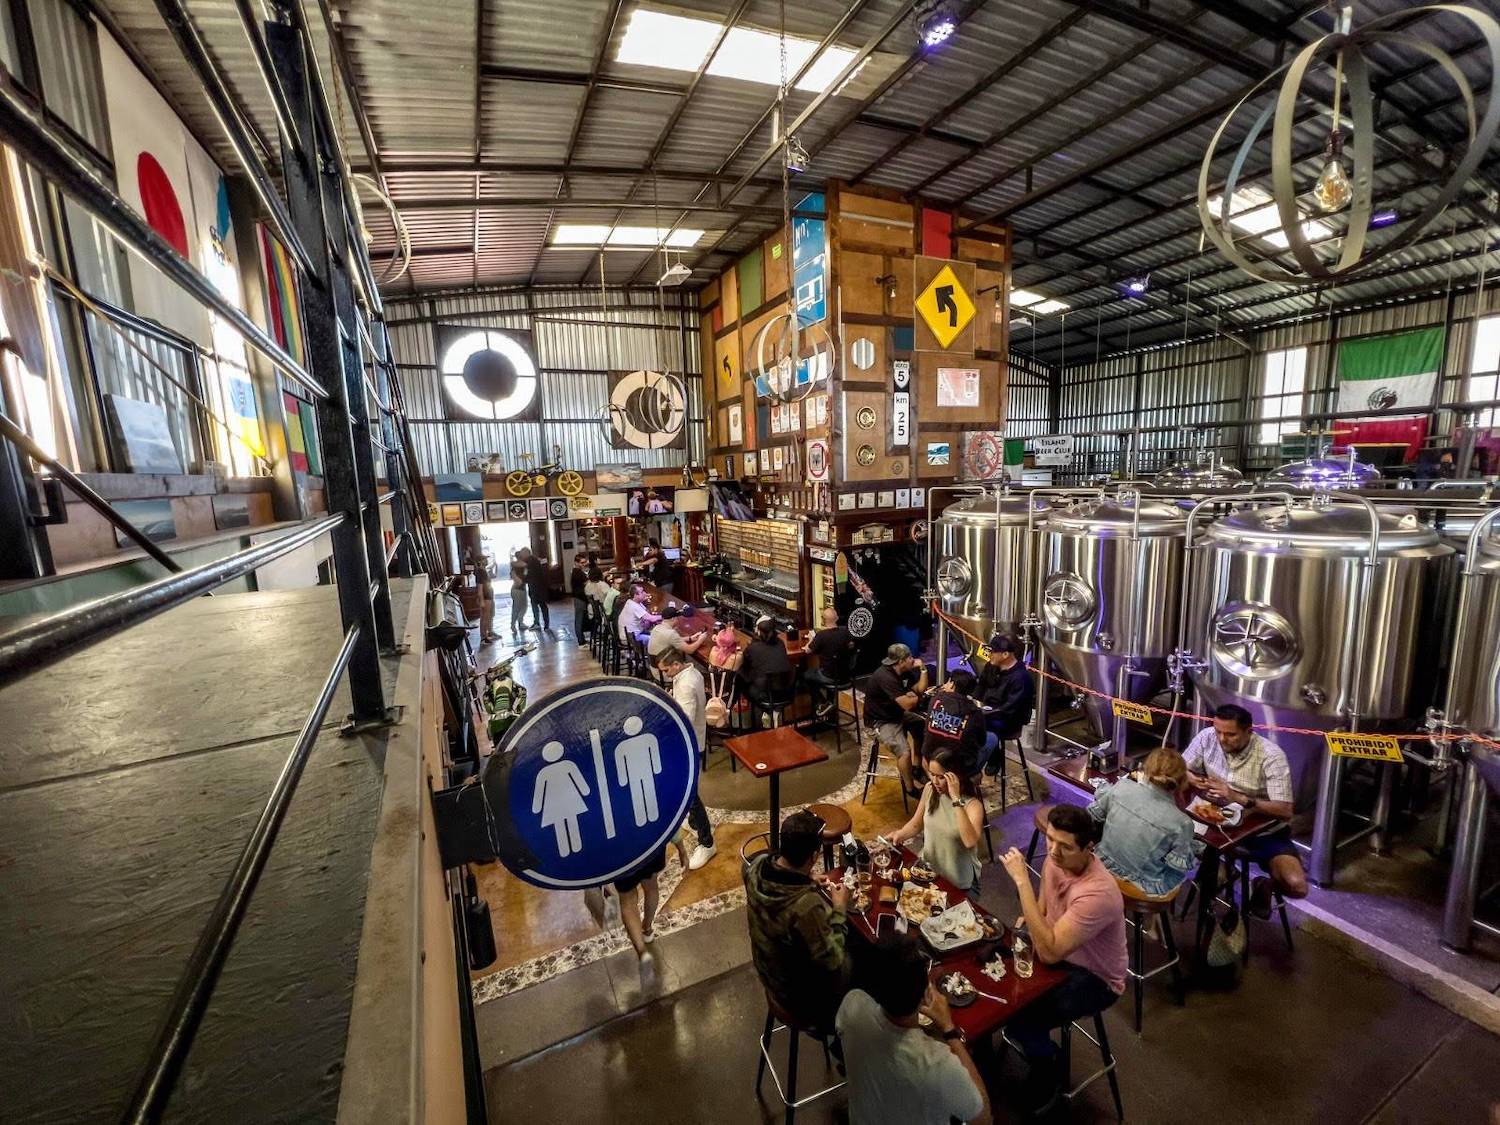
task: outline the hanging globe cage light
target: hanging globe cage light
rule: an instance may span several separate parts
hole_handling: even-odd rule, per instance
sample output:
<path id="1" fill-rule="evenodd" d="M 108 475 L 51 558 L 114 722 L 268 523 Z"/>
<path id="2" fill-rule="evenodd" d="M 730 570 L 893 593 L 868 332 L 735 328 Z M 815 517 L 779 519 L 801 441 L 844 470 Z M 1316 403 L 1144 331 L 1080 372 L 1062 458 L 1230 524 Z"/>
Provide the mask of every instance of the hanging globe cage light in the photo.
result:
<path id="1" fill-rule="evenodd" d="M 1326 286 L 1356 279 L 1385 257 L 1412 244 L 1463 189 L 1489 151 L 1500 126 L 1500 95 L 1491 84 L 1482 118 L 1477 115 L 1474 88 L 1450 55 L 1410 32 L 1413 21 L 1440 14 L 1466 20 L 1477 29 L 1486 46 L 1491 75 L 1500 56 L 1500 23 L 1484 12 L 1452 3 L 1401 9 L 1350 31 L 1348 7 L 1342 12 L 1337 30 L 1305 46 L 1289 63 L 1266 77 L 1231 110 L 1211 140 L 1200 166 L 1197 207 L 1206 236 L 1234 265 L 1258 280 L 1281 284 Z M 1452 172 L 1435 196 L 1386 243 L 1366 253 L 1366 236 L 1371 228 L 1390 224 L 1372 221 L 1375 124 L 1367 52 L 1377 44 L 1417 52 L 1439 67 L 1456 87 L 1466 112 L 1467 138 L 1451 162 Z M 1320 259 L 1304 230 L 1317 216 L 1299 209 L 1292 148 L 1298 100 L 1308 71 L 1327 59 L 1336 64 L 1333 118 L 1320 176 L 1310 194 L 1325 216 L 1348 207 L 1348 223 L 1336 261 Z M 1258 239 L 1283 239 L 1298 269 L 1286 269 L 1266 256 L 1252 257 L 1237 240 L 1231 226 L 1231 214 L 1245 164 L 1270 122 L 1271 127 L 1271 202 L 1280 226 L 1255 230 Z M 1256 115 L 1238 148 L 1221 192 L 1211 203 L 1210 171 L 1225 133 L 1279 80 L 1276 97 Z M 1339 116 L 1340 99 L 1347 98 L 1352 133 L 1346 143 Z M 1345 170 L 1346 144 L 1353 171 Z"/>

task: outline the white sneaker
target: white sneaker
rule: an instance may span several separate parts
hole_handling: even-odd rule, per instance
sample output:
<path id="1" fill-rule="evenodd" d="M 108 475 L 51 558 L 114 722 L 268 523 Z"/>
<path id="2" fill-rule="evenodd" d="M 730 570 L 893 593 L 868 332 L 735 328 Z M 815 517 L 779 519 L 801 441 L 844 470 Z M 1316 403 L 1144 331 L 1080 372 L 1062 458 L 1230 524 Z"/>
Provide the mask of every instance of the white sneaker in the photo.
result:
<path id="1" fill-rule="evenodd" d="M 700 844 L 693 851 L 687 865 L 688 870 L 697 870 L 705 866 L 716 854 L 717 849 L 715 845 L 704 846 Z"/>
<path id="2" fill-rule="evenodd" d="M 642 935 L 642 939 L 645 944 L 650 945 L 656 940 L 656 935 L 653 929 L 644 929 Z"/>

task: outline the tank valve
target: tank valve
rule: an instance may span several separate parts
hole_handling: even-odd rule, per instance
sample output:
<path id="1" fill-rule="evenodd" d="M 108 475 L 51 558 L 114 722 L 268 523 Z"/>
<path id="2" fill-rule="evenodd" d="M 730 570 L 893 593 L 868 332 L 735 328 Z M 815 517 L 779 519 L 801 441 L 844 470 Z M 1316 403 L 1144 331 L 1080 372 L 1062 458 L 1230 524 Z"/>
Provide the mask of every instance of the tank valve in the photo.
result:
<path id="1" fill-rule="evenodd" d="M 1308 683 L 1301 688 L 1300 694 L 1304 702 L 1314 707 L 1322 707 L 1327 701 L 1327 692 L 1322 686 L 1314 683 Z"/>
<path id="2" fill-rule="evenodd" d="M 1183 695 L 1186 689 L 1186 678 L 1199 671 L 1208 666 L 1206 661 L 1197 660 L 1189 649 L 1177 648 L 1167 658 L 1170 690 L 1177 695 Z"/>
<path id="3" fill-rule="evenodd" d="M 1114 639 L 1112 634 L 1108 633 L 1098 633 L 1095 639 L 1096 646 L 1100 649 L 1107 652 L 1112 651 L 1114 644 Z"/>
<path id="4" fill-rule="evenodd" d="M 1424 726 L 1430 735 L 1429 742 L 1432 751 L 1431 764 L 1434 769 L 1446 769 L 1454 763 L 1454 740 L 1446 737 L 1454 728 L 1448 720 L 1444 710 L 1436 707 L 1429 707 L 1426 712 L 1426 720 Z"/>

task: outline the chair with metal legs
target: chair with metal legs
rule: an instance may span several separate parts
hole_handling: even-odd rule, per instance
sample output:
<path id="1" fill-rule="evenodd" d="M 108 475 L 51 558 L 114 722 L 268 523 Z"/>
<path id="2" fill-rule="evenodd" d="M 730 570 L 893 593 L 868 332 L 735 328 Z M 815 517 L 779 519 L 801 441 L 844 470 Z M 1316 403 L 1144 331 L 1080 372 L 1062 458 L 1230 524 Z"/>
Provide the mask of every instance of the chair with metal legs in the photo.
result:
<path id="1" fill-rule="evenodd" d="M 1101 1077 L 1107 1077 L 1117 1115 L 1117 1120 L 1123 1121 L 1125 1117 L 1117 1073 L 1117 1061 L 1109 1045 L 1102 1011 L 1093 1016 L 1095 1033 L 1091 1034 L 1077 1021 L 1064 1026 L 1061 1030 L 1061 1065 L 1064 1084 L 1071 1081 L 1071 1062 L 1072 1032 L 1076 1030 L 1099 1049 L 1101 1065 L 1099 1069 L 1063 1092 L 1062 1097 L 1070 1103 L 1089 1085 Z"/>
<path id="2" fill-rule="evenodd" d="M 864 784 L 861 799 L 862 804 L 866 804 L 871 783 L 879 775 L 878 770 L 879 761 L 882 756 L 880 752 L 882 745 L 878 734 L 872 729 L 872 739 L 864 771 Z M 909 799 L 905 785 L 898 776 L 897 783 L 901 793 L 904 813 L 909 809 Z M 891 752 L 891 758 L 897 758 L 903 751 L 904 747 L 887 747 Z"/>
<path id="3" fill-rule="evenodd" d="M 1035 799 L 1031 775 L 1021 737 L 1001 738 L 996 751 L 999 758 L 998 777 L 1001 795 L 1001 811 L 1004 812 L 1007 806 L 1007 789 L 1006 782 L 1008 757 L 1006 753 L 1007 743 L 1014 743 L 1021 773 L 1027 787 L 1028 803 Z"/>
<path id="4" fill-rule="evenodd" d="M 831 1068 L 832 1062 L 829 1050 L 829 1040 L 817 1031 L 799 1023 L 776 999 L 768 986 L 765 990 L 767 1002 L 767 1014 L 764 1029 L 760 1037 L 760 1058 L 757 1069 L 756 1090 L 759 1098 L 765 1073 L 769 1069 L 779 1097 L 786 1108 L 785 1125 L 793 1125 L 797 1109 L 843 1087 L 846 1083 L 841 1080 L 801 1099 L 797 1098 L 798 1062 L 800 1038 L 805 1035 L 817 1041 L 823 1048 L 826 1066 Z M 773 1035 L 784 1029 L 789 1035 L 786 1080 L 785 1086 L 770 1057 L 770 1046 Z"/>
<path id="5" fill-rule="evenodd" d="M 1175 1000 L 1180 1007 L 1185 1002 L 1185 980 L 1180 967 L 1180 958 L 1171 927 L 1171 909 L 1182 889 L 1181 885 L 1165 896 L 1150 896 L 1129 881 L 1115 878 L 1122 895 L 1129 935 L 1127 978 L 1132 982 L 1134 998 L 1134 1030 L 1138 1035 L 1141 1031 L 1145 981 L 1167 970 L 1172 973 Z M 1145 937 L 1148 929 L 1157 928 L 1168 959 L 1150 970 L 1145 969 Z"/>

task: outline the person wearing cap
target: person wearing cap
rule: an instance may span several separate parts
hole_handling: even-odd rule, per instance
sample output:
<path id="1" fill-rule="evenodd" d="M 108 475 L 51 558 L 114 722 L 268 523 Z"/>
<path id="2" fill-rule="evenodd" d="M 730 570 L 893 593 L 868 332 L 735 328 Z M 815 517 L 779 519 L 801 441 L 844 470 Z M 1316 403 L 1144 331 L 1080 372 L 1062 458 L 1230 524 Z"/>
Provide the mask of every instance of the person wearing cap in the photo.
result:
<path id="1" fill-rule="evenodd" d="M 774 701 L 774 685 L 778 679 L 788 683 L 792 675 L 791 661 L 786 649 L 776 631 L 774 619 L 769 616 L 762 616 L 757 621 L 752 639 L 742 654 L 738 672 L 746 697 L 750 700 L 752 727 L 760 729 L 762 709 Z"/>
<path id="2" fill-rule="evenodd" d="M 997 737 L 984 771 L 992 777 L 999 773 L 1004 740 L 1018 738 L 1031 715 L 1035 702 L 1035 688 L 1030 671 L 1018 658 L 1018 645 L 1012 637 L 998 633 L 991 637 L 987 662 L 979 673 L 975 696 L 982 705 L 990 709 L 987 722 L 990 732 Z"/>
<path id="3" fill-rule="evenodd" d="M 668 651 L 675 650 L 689 656 L 697 652 L 707 641 L 708 633 L 702 630 L 690 639 L 683 636 L 678 629 L 679 619 L 683 616 L 679 607 L 668 605 L 662 609 L 660 621 L 651 629 L 647 644 L 647 655 L 655 662 Z"/>
<path id="4" fill-rule="evenodd" d="M 852 974 L 847 913 L 852 893 L 841 883 L 828 883 L 826 896 L 820 892 L 812 874 L 821 846 L 822 819 L 806 809 L 789 814 L 781 823 L 778 852 L 761 852 L 745 867 L 746 907 L 753 962 L 760 979 L 778 1003 L 804 1025 L 831 1034 L 839 1005 L 850 987 Z"/>
<path id="5" fill-rule="evenodd" d="M 919 738 L 925 729 L 925 720 L 915 711 L 927 689 L 927 669 L 905 644 L 898 643 L 890 645 L 880 667 L 866 679 L 864 690 L 866 723 L 874 725 L 878 742 L 897 751 L 897 768 L 903 786 L 913 798 L 920 795 L 913 781 L 912 765 L 913 747 L 907 731 L 914 731 Z"/>

